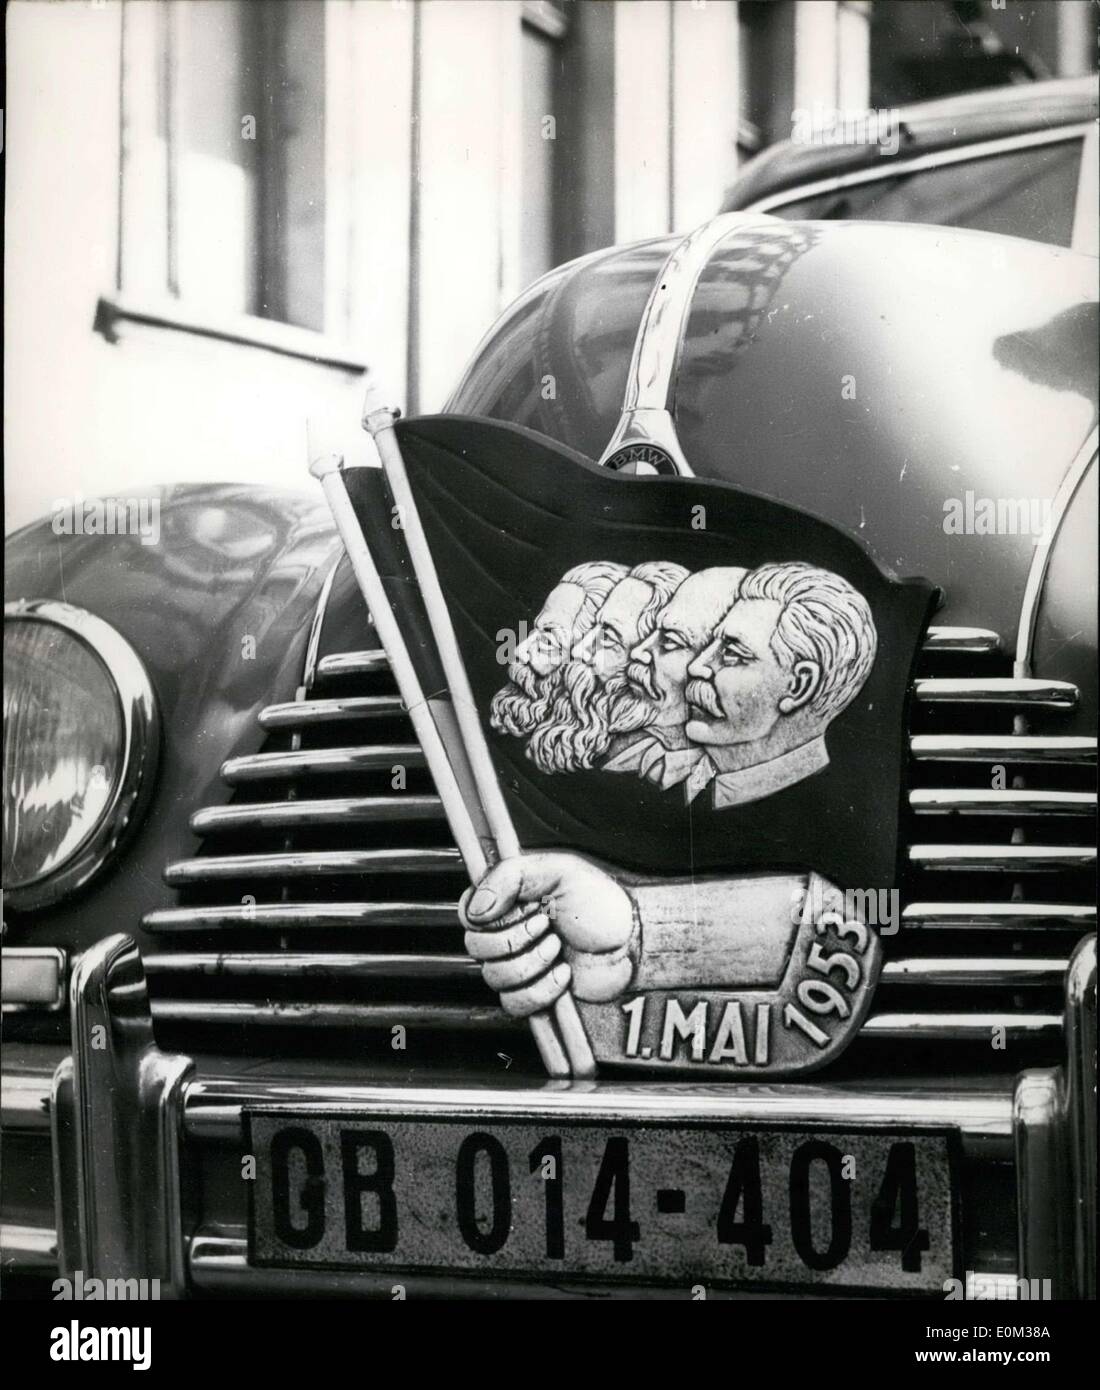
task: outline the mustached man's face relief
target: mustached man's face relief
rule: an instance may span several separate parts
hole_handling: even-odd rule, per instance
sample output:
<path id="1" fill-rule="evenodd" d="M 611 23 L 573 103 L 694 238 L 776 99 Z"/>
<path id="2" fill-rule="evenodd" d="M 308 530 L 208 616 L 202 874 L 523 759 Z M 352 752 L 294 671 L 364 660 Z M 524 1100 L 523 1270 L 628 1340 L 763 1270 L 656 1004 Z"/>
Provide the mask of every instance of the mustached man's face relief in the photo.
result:
<path id="1" fill-rule="evenodd" d="M 682 726 L 689 716 L 685 693 L 689 666 L 696 655 L 708 642 L 715 626 L 731 606 L 739 583 L 746 571 L 738 568 L 710 568 L 689 576 L 679 587 L 661 614 L 654 632 L 630 653 L 628 681 L 639 695 L 651 702 L 653 710 L 652 726 L 664 728 Z"/>
<path id="2" fill-rule="evenodd" d="M 772 642 L 784 605 L 773 599 L 742 599 L 735 603 L 715 631 L 714 638 L 690 665 L 687 692 L 691 712 L 685 729 L 689 739 L 712 749 L 747 744 L 759 746 L 771 738 L 781 720 L 792 718 L 809 703 L 821 682 L 821 669 L 814 661 L 785 662 L 775 653 Z"/>
<path id="3" fill-rule="evenodd" d="M 589 666 L 602 682 L 626 671 L 630 650 L 637 643 L 642 616 L 653 597 L 653 588 L 642 580 L 627 577 L 617 584 L 602 607 L 592 628 L 573 646 L 572 658 Z"/>
<path id="4" fill-rule="evenodd" d="M 516 646 L 514 666 L 531 670 L 539 677 L 546 677 L 559 668 L 568 656 L 571 648 L 574 628 L 585 598 L 584 590 L 577 584 L 561 583 L 551 591 L 534 622 L 533 628 L 525 640 Z M 516 683 L 523 682 L 521 675 Z"/>
<path id="5" fill-rule="evenodd" d="M 687 691 L 690 713 L 685 729 L 688 740 L 706 748 L 711 763 L 722 774 L 770 764 L 774 784 L 789 783 L 828 763 L 824 737 L 828 724 L 857 697 L 874 663 L 878 640 L 872 614 L 864 597 L 839 575 L 802 563 L 764 564 L 746 577 L 710 641 L 690 665 Z M 758 776 L 752 789 L 742 777 L 740 792 L 759 794 L 764 784 Z M 730 782 L 720 789 L 728 796 Z"/>

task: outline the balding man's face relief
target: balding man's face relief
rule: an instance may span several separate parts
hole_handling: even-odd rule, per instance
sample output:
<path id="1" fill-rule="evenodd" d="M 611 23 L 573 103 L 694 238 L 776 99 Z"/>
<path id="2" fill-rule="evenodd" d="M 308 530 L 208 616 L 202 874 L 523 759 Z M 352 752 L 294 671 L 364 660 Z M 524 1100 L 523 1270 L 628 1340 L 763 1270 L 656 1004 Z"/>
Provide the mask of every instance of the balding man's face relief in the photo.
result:
<path id="1" fill-rule="evenodd" d="M 572 657 L 590 666 L 598 678 L 603 682 L 626 671 L 630 650 L 636 644 L 642 615 L 653 595 L 652 587 L 643 581 L 627 577 L 617 584 L 603 605 L 592 628 L 574 645 Z"/>
<path id="2" fill-rule="evenodd" d="M 544 677 L 557 670 L 570 652 L 574 627 L 585 598 L 583 588 L 573 584 L 559 584 L 549 594 L 527 638 L 516 647 L 515 657 L 517 664 L 530 666 L 539 676 Z"/>
<path id="3" fill-rule="evenodd" d="M 691 575 L 681 584 L 661 614 L 654 632 L 632 651 L 628 673 L 631 683 L 656 702 L 660 708 L 653 724 L 662 727 L 681 725 L 689 715 L 685 695 L 689 666 L 696 653 L 705 645 L 714 626 L 731 603 L 744 570 L 733 568 L 712 568 Z"/>
<path id="4" fill-rule="evenodd" d="M 711 747 L 761 743 L 770 738 L 779 722 L 807 706 L 821 682 L 821 669 L 816 663 L 804 660 L 788 666 L 776 656 L 771 645 L 783 608 L 779 601 L 768 599 L 742 599 L 735 603 L 715 631 L 713 639 L 690 665 L 687 695 L 691 707 L 685 731 L 689 740 Z"/>

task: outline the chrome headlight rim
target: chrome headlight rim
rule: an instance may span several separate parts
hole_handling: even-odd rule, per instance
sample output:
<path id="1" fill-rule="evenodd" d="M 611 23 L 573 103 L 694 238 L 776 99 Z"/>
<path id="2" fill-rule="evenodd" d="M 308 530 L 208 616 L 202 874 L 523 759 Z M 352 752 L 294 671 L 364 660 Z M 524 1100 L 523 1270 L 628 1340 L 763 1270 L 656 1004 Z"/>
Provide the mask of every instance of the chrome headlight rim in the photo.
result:
<path id="1" fill-rule="evenodd" d="M 127 834 L 138 822 L 152 789 L 159 759 L 160 719 L 155 692 L 144 664 L 132 645 L 109 623 L 86 610 L 61 601 L 34 599 L 5 603 L 4 622 L 34 621 L 59 627 L 87 647 L 102 665 L 115 692 L 122 723 L 121 763 L 109 799 L 94 827 L 68 858 L 27 883 L 5 888 L 6 903 L 15 911 L 26 911 L 53 905 L 88 884 L 118 851 Z"/>

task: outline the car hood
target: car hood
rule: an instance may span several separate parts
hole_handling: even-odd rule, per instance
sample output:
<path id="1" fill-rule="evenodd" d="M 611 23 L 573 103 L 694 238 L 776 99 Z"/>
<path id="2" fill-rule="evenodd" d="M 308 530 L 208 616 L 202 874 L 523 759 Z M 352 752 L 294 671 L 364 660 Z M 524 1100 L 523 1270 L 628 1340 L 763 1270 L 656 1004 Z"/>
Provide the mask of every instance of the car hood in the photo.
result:
<path id="1" fill-rule="evenodd" d="M 715 250 L 698 283 L 686 322 L 668 402 L 685 456 L 697 475 L 720 478 L 810 512 L 859 537 L 882 565 L 900 575 L 924 574 L 947 592 L 939 623 L 991 627 L 1013 642 L 1036 541 L 1034 531 L 987 535 L 977 519 L 985 499 L 1020 516 L 1023 502 L 1044 516 L 1096 424 L 1097 263 L 1072 252 L 990 234 L 911 225 L 793 222 L 744 214 Z M 636 332 L 649 291 L 677 240 L 670 238 L 583 258 L 541 280 L 504 316 L 476 354 L 448 408 L 526 424 L 598 459 L 618 424 Z"/>

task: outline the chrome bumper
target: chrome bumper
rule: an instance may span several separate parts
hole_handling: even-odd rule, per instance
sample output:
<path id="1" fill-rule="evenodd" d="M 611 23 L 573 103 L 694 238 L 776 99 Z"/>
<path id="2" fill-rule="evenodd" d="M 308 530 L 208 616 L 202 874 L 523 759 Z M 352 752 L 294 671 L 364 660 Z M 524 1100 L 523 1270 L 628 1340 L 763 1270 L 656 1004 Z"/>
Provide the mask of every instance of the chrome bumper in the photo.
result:
<path id="1" fill-rule="evenodd" d="M 332 1291 L 370 1293 L 391 1286 L 390 1276 L 270 1271 L 249 1266 L 243 1229 L 215 1225 L 185 1200 L 183 1178 L 189 1157 L 209 1145 L 241 1150 L 244 1107 L 277 1103 L 292 1108 L 361 1113 L 404 1106 L 441 1114 L 553 1113 L 715 1117 L 860 1125 L 936 1123 L 957 1126 L 966 1156 L 1016 1162 L 1018 1218 L 1018 1277 L 1050 1281 L 1054 1298 L 1095 1298 L 1096 1255 L 1095 936 L 1080 943 L 1067 977 L 1065 1066 L 1021 1073 L 1012 1096 L 1003 1092 L 873 1091 L 852 1085 L 715 1086 L 548 1082 L 533 1086 L 402 1086 L 200 1076 L 191 1058 L 162 1051 L 156 1046 L 141 956 L 131 938 L 117 934 L 86 952 L 73 973 L 71 988 L 72 1054 L 51 1070 L 41 1064 L 11 1069 L 5 1061 L 2 1113 L 4 1132 L 50 1137 L 56 1227 L 7 1219 L 0 1236 L 5 1270 L 58 1269 L 69 1277 L 158 1278 L 162 1297 L 183 1296 L 192 1288 L 244 1292 Z M 506 1290 L 506 1285 L 457 1280 L 404 1280 L 426 1292 Z M 1014 1286 L 1013 1275 L 973 1277 Z"/>

